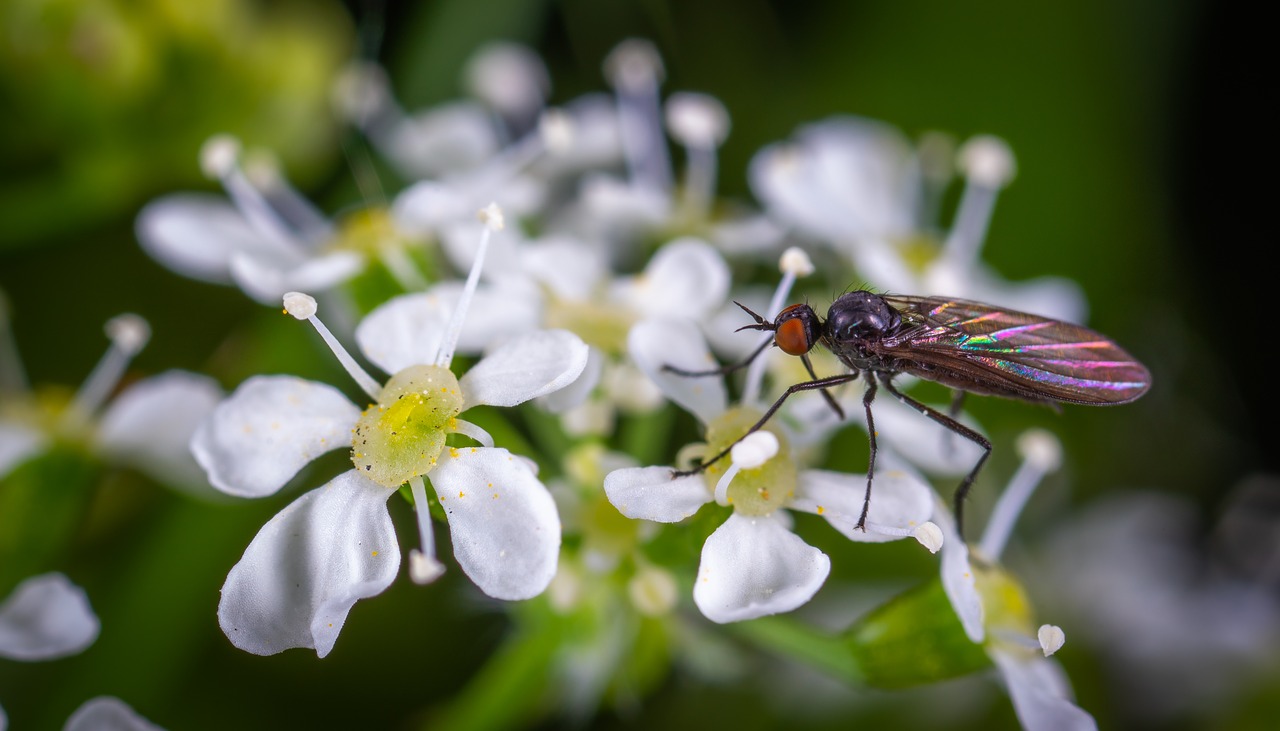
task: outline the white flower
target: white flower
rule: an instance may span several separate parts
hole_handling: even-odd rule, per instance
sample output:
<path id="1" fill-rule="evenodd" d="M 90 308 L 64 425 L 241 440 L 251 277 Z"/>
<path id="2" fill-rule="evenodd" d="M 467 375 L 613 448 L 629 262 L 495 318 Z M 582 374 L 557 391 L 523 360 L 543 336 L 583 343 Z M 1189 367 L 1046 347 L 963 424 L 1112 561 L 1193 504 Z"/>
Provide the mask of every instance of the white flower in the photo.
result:
<path id="1" fill-rule="evenodd" d="M 0 658 L 26 662 L 53 660 L 78 654 L 94 643 L 100 633 L 100 622 L 91 607 L 84 590 L 60 573 L 48 573 L 24 579 L 0 605 Z M 99 729 L 119 729 L 123 731 L 156 731 L 156 727 L 152 726 L 117 699 L 102 696 L 86 703 L 72 715 L 64 728 L 74 731 L 95 731 Z M 0 731 L 6 728 L 7 721 L 4 711 L 0 707 Z"/>
<path id="2" fill-rule="evenodd" d="M 69 718 L 62 731 L 162 731 L 160 727 L 153 724 L 138 714 L 129 706 L 118 698 L 107 696 L 99 696 L 83 703 Z"/>
<path id="3" fill-rule="evenodd" d="M 26 579 L 0 604 L 0 657 L 24 661 L 51 660 L 81 653 L 95 641 L 100 631 L 100 622 L 90 606 L 85 592 L 60 573 L 48 573 Z"/>
<path id="4" fill-rule="evenodd" d="M 1086 303 L 1078 285 L 1062 277 L 1045 277 L 1015 285 L 1005 282 L 978 260 L 998 191 L 1014 177 L 1012 153 L 1004 142 L 991 136 L 974 137 L 962 147 L 958 158 L 968 181 L 952 226 L 938 248 L 933 221 L 942 192 L 950 178 L 951 144 L 934 135 L 915 148 L 890 125 L 855 117 L 838 117 L 800 127 L 793 140 L 765 147 L 753 159 L 750 170 L 751 186 L 770 214 L 782 223 L 827 243 L 850 260 L 859 274 L 881 289 L 908 294 L 941 295 L 978 300 L 1079 323 L 1086 316 Z"/>
<path id="5" fill-rule="evenodd" d="M 943 532 L 941 576 L 944 589 L 970 640 L 982 644 L 1001 674 L 1023 728 L 1033 731 L 1085 730 L 1097 728 L 1094 718 L 1073 703 L 1069 681 L 1056 662 L 1047 657 L 1062 646 L 1062 630 L 1052 625 L 1042 626 L 1034 638 L 1016 623 L 1025 618 L 1013 616 L 1007 607 L 988 609 L 986 603 L 1021 590 L 994 567 L 1023 508 L 1044 475 L 1059 468 L 1062 448 L 1049 432 L 1033 431 L 1025 433 L 1018 444 L 1025 460 L 998 501 L 976 552 L 983 563 L 977 568 L 971 560 L 971 547 L 962 540 L 946 505 L 939 499 L 934 520 Z M 983 583 L 1003 586 L 983 590 Z M 991 625 L 993 615 L 1000 617 L 997 624 Z"/>
<path id="6" fill-rule="evenodd" d="M 405 482 L 411 484 L 422 547 L 410 553 L 410 578 L 425 584 L 444 571 L 436 557 L 424 478 L 430 479 L 450 525 L 455 555 L 464 572 L 489 596 L 510 600 L 531 598 L 544 590 L 554 574 L 560 539 L 560 524 L 552 498 L 525 461 L 497 447 L 483 430 L 458 418 L 458 414 L 475 405 L 512 406 L 564 387 L 580 374 L 587 360 L 587 346 L 565 331 L 532 331 L 510 339 L 487 354 L 460 380 L 448 370 L 478 273 L 477 267 L 443 337 L 420 333 L 439 345 L 434 358 L 399 367 L 383 385 L 362 370 L 315 316 L 315 300 L 295 292 L 285 297 L 286 309 L 298 319 L 309 319 L 373 402 L 363 412 L 332 387 L 289 376 L 259 376 L 246 381 L 205 422 L 192 440 L 191 448 L 217 488 L 241 496 L 264 496 L 279 490 L 306 463 L 331 449 L 351 447 L 354 468 L 294 501 L 264 526 L 227 577 L 219 607 L 219 623 L 235 646 L 257 654 L 271 654 L 293 647 L 313 647 L 321 658 L 329 653 L 354 601 L 381 593 L 398 573 L 400 554 L 386 501 Z M 485 446 L 468 448 L 446 448 L 447 433 L 462 433 Z M 393 344 L 385 353 L 401 352 Z"/>
<path id="7" fill-rule="evenodd" d="M 712 500 L 733 506 L 734 512 L 705 542 L 694 592 L 695 602 L 704 615 L 716 622 L 732 622 L 788 611 L 806 603 L 823 584 L 830 569 L 830 558 L 792 532 L 785 508 L 819 514 L 852 541 L 880 542 L 913 535 L 932 514 L 931 491 L 921 479 L 901 469 L 878 473 L 865 531 L 855 527 L 863 507 L 863 479 L 821 470 L 798 471 L 786 448 L 767 458 L 771 450 L 732 454 L 730 467 L 718 461 L 702 473 L 674 478 L 671 466 L 615 470 L 605 479 L 605 490 L 611 502 L 627 517 L 663 522 L 679 522 Z M 657 382 L 667 396 L 699 418 L 707 428 L 707 446 L 699 458 L 709 459 L 741 436 L 764 412 L 747 405 L 729 408 L 722 376 L 686 377 L 663 371 L 664 364 L 694 372 L 715 367 L 715 362 L 695 325 L 687 320 L 655 319 L 639 323 L 630 333 L 630 351 L 642 370 Z M 771 423 L 763 428 L 781 443 L 781 433 Z"/>
<path id="8" fill-rule="evenodd" d="M 26 461 L 43 453 L 57 439 L 77 440 L 108 461 L 127 465 L 143 472 L 160 483 L 200 497 L 210 497 L 211 491 L 186 446 L 198 423 L 210 413 L 222 395 L 221 387 L 207 376 L 176 370 L 136 381 L 107 402 L 132 358 L 145 344 L 150 335 L 146 320 L 128 313 L 109 320 L 105 329 L 112 345 L 71 401 L 57 402 L 40 397 L 26 385 L 15 351 L 7 339 L 7 320 L 0 321 L 0 341 L 8 346 L 10 362 L 6 371 L 11 381 L 0 405 L 0 479 Z"/>
<path id="9" fill-rule="evenodd" d="M 214 137 L 201 152 L 206 174 L 221 181 L 228 197 L 202 193 L 180 193 L 164 196 L 144 206 L 134 225 L 141 247 L 160 263 L 182 275 L 203 281 L 236 285 L 261 304 L 276 303 L 284 292 L 296 289 L 324 292 L 364 269 L 367 253 L 378 254 L 394 274 L 410 277 L 407 286 L 421 286 L 421 277 L 403 262 L 404 236 L 394 231 L 384 212 L 370 211 L 352 217 L 342 231 L 283 180 L 270 162 L 262 162 L 252 174 L 241 167 L 239 143 L 227 137 Z"/>
<path id="10" fill-rule="evenodd" d="M 608 410 L 603 423 L 588 431 L 607 431 L 615 407 L 638 412 L 659 406 L 661 398 L 650 382 L 639 375 L 625 356 L 626 335 L 635 322 L 646 318 L 673 316 L 702 319 L 722 304 L 729 289 L 730 272 L 721 254 L 704 242 L 690 238 L 678 239 L 662 246 L 638 275 L 612 278 L 602 251 L 583 242 L 560 237 L 522 243 L 511 234 L 495 237 L 494 266 L 486 267 L 485 280 L 472 300 L 467 331 L 457 345 L 461 353 L 475 353 L 492 344 L 539 327 L 559 328 L 574 332 L 592 347 L 584 374 L 569 387 L 538 400 L 541 405 L 555 413 L 577 409 L 567 419 L 598 405 Z M 459 295 L 459 286 L 445 282 L 424 292 L 397 296 L 369 314 L 356 330 L 357 341 L 374 362 L 390 372 L 430 356 L 437 344 L 424 332 L 449 318 Z M 459 245 L 446 243 L 459 265 L 471 265 Z M 586 403 L 600 385 L 593 403 Z"/>

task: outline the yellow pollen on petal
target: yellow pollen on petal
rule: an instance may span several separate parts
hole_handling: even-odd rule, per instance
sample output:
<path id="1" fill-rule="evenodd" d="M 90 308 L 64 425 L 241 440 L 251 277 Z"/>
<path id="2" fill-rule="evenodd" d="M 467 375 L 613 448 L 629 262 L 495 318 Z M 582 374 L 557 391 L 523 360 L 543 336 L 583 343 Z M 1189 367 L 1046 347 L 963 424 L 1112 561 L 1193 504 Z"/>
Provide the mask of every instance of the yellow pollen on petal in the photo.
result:
<path id="1" fill-rule="evenodd" d="M 819 504 L 816 511 L 818 515 L 823 515 L 825 512 L 825 507 L 820 505 Z"/>
<path id="2" fill-rule="evenodd" d="M 460 499 L 464 497 L 465 495 L 463 491 L 459 491 L 458 496 Z"/>
<path id="3" fill-rule="evenodd" d="M 375 550 L 371 552 L 371 555 L 374 557 L 378 556 L 378 551 Z"/>
<path id="4" fill-rule="evenodd" d="M 455 448 L 451 447 L 449 451 L 451 457 L 456 458 L 460 455 L 459 451 Z"/>

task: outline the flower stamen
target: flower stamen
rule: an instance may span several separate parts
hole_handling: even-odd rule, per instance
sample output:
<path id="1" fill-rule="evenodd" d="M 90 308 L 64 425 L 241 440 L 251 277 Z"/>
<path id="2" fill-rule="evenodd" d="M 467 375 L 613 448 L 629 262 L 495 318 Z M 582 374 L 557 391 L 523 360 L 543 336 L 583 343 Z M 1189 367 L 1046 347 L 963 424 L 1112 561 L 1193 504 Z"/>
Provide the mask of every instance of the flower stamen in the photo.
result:
<path id="1" fill-rule="evenodd" d="M 240 142 L 230 135 L 215 135 L 207 140 L 200 151 L 201 167 L 206 176 L 218 180 L 236 207 L 254 228 L 280 246 L 301 253 L 297 234 L 263 194 L 251 181 L 240 166 L 241 149 Z"/>
<path id="2" fill-rule="evenodd" d="M 409 480 L 414 501 L 420 537 L 421 549 L 411 549 L 409 556 L 409 573 L 411 580 L 420 585 L 431 583 L 445 573 L 445 567 L 436 557 L 433 526 L 423 480 L 421 476 L 415 476 Z"/>
<path id="3" fill-rule="evenodd" d="M 659 90 L 664 71 L 661 59 L 651 43 L 640 39 L 629 39 L 618 45 L 607 57 L 604 64 L 605 74 L 617 93 L 617 112 L 623 147 L 632 184 L 664 191 L 670 190 L 672 177 L 665 141 L 662 135 Z"/>
<path id="4" fill-rule="evenodd" d="M 315 299 L 308 294 L 297 292 L 288 292 L 283 297 L 283 304 L 286 313 L 299 320 L 305 320 L 311 323 L 343 366 L 360 387 L 368 396 L 376 401 L 383 387 L 362 368 L 316 315 L 318 307 Z"/>
<path id="5" fill-rule="evenodd" d="M 982 248 L 999 190 L 1012 180 L 1015 173 L 1015 162 L 1012 151 L 1002 139 L 990 135 L 981 135 L 966 141 L 959 150 L 959 163 L 967 179 L 952 227 L 944 245 L 945 255 L 952 265 L 967 269 L 976 263 Z"/>
<path id="6" fill-rule="evenodd" d="M 492 233 L 503 229 L 505 225 L 502 212 L 496 203 L 490 203 L 487 207 L 481 210 L 478 215 L 483 224 L 479 245 L 464 287 L 453 313 L 446 336 L 442 340 L 435 364 L 447 368 L 451 363 L 468 309 L 477 287 Z"/>
<path id="7" fill-rule="evenodd" d="M 980 553 L 990 561 L 997 561 L 1025 504 L 1034 492 L 1044 476 L 1060 467 L 1062 456 L 1061 442 L 1051 433 L 1045 430 L 1033 429 L 1021 435 L 1017 443 L 1018 449 L 1024 460 L 995 505 L 979 546 Z"/>
<path id="8" fill-rule="evenodd" d="M 62 421 L 64 427 L 73 427 L 83 423 L 99 408 L 119 382 L 132 358 L 145 346 L 150 336 L 150 328 L 146 320 L 136 314 L 122 314 L 106 322 L 105 331 L 111 341 L 111 345 L 80 388 L 65 414 Z"/>

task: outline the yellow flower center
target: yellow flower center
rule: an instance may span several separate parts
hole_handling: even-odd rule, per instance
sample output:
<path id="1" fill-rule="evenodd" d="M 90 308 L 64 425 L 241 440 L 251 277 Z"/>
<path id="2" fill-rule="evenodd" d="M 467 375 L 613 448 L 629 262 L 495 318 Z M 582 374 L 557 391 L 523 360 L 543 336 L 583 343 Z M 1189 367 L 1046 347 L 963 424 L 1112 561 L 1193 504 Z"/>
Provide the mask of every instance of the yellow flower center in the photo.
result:
<path id="1" fill-rule="evenodd" d="M 727 497 L 729 503 L 739 514 L 757 516 L 770 514 L 789 503 L 794 496 L 798 478 L 797 469 L 784 436 L 767 424 L 764 429 L 774 434 L 779 440 L 779 453 L 759 467 L 740 470 L 728 488 Z M 712 457 L 727 448 L 744 435 L 759 419 L 762 413 L 752 408 L 738 406 L 730 409 L 710 423 L 707 430 L 707 445 L 703 457 Z M 727 456 L 705 470 L 704 475 L 708 488 L 714 492 L 717 482 L 731 464 Z"/>
<path id="2" fill-rule="evenodd" d="M 447 433 L 452 430 L 454 418 L 462 411 L 463 398 L 458 381 L 449 369 L 433 365 L 418 365 L 404 369 L 391 378 L 381 392 L 377 403 L 369 406 L 361 416 L 354 430 L 352 462 L 369 479 L 388 488 L 395 488 L 413 477 L 426 474 L 435 464 L 444 447 Z"/>

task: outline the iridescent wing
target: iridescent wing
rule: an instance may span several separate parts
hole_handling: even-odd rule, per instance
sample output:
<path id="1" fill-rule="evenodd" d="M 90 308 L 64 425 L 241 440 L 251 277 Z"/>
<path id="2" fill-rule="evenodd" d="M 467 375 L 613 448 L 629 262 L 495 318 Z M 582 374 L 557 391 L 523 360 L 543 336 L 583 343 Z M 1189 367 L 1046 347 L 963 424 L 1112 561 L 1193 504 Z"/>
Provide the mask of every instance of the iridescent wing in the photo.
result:
<path id="1" fill-rule="evenodd" d="M 876 349 L 881 356 L 902 359 L 903 371 L 969 391 L 1014 397 L 1034 401 L 1052 401 L 1096 405 L 1122 404 L 1135 400 L 1148 390 L 1151 382 L 1149 370 L 1111 340 L 1090 328 L 970 301 L 931 297 L 883 295 L 884 299 L 902 314 L 903 324 L 898 333 L 883 340 Z"/>

